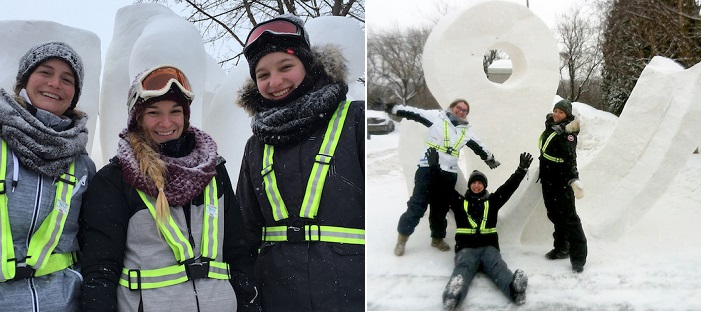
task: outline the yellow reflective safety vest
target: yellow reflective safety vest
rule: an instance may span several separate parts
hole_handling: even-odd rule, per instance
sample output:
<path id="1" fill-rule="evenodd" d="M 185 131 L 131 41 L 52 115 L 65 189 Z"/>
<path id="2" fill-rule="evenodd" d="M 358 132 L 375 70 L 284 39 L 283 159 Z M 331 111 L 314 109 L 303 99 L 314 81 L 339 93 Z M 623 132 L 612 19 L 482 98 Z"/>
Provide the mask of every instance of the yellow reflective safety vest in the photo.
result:
<path id="1" fill-rule="evenodd" d="M 310 177 L 307 183 L 304 198 L 300 209 L 299 216 L 313 221 L 318 212 L 324 185 L 350 106 L 351 101 L 344 101 L 337 108 L 328 125 L 320 148 L 311 171 Z M 315 241 L 353 244 L 364 244 L 365 230 L 352 228 L 311 224 L 287 225 L 262 227 L 262 240 L 273 242 L 305 242 Z M 261 174 L 263 178 L 264 186 L 267 197 L 272 209 L 272 214 L 275 221 L 281 221 L 289 218 L 288 211 L 278 188 L 276 175 L 273 166 L 274 146 L 265 144 L 264 148 Z"/>
<path id="2" fill-rule="evenodd" d="M 204 193 L 204 214 L 200 255 L 196 256 L 188 238 L 182 233 L 171 215 L 165 222 L 160 222 L 156 217 L 156 200 L 137 189 L 138 193 L 156 222 L 159 230 L 166 242 L 173 251 L 177 264 L 163 268 L 142 270 L 136 269 L 123 268 L 119 284 L 131 290 L 151 289 L 165 287 L 201 278 L 210 278 L 227 280 L 231 278 L 228 264 L 224 262 L 214 261 L 218 254 L 219 229 L 218 225 L 219 211 L 218 192 L 215 177 L 210 182 L 206 187 Z"/>
<path id="3" fill-rule="evenodd" d="M 53 253 L 63 232 L 64 227 L 69 211 L 74 188 L 77 182 L 75 175 L 75 163 L 70 164 L 69 173 L 62 174 L 56 181 L 56 195 L 53 209 L 30 239 L 26 258 L 24 263 L 19 263 L 15 257 L 14 246 L 9 220 L 7 190 L 5 181 L 8 151 L 5 141 L 0 139 L 1 146 L 0 161 L 0 187 L 0 282 L 24 278 L 47 275 L 68 268 L 76 262 L 76 252 L 58 253 Z"/>
<path id="4" fill-rule="evenodd" d="M 467 235 L 476 234 L 489 234 L 496 233 L 497 231 L 496 227 L 492 228 L 487 228 L 487 222 L 489 210 L 489 202 L 488 200 L 484 202 L 484 206 L 483 215 L 480 225 L 477 224 L 470 215 L 468 211 L 469 203 L 466 199 L 464 202 L 464 209 L 467 215 L 470 226 L 469 228 L 457 228 L 456 233 L 459 234 L 469 234 Z"/>
<path id="5" fill-rule="evenodd" d="M 437 150 L 451 155 L 457 157 L 459 156 L 459 145 L 462 141 L 466 133 L 467 128 L 463 128 L 461 135 L 456 142 L 454 146 L 451 146 L 450 141 L 450 136 L 448 132 L 449 128 L 448 120 L 443 120 L 444 124 L 444 142 L 442 146 L 431 142 L 426 143 L 429 147 L 433 147 Z"/>
<path id="6" fill-rule="evenodd" d="M 564 159 L 556 157 L 551 156 L 546 153 L 546 150 L 551 141 L 557 134 L 557 132 L 552 132 L 543 143 L 543 135 L 539 138 L 538 145 L 542 155 L 544 158 L 553 162 L 559 163 L 563 163 Z"/>

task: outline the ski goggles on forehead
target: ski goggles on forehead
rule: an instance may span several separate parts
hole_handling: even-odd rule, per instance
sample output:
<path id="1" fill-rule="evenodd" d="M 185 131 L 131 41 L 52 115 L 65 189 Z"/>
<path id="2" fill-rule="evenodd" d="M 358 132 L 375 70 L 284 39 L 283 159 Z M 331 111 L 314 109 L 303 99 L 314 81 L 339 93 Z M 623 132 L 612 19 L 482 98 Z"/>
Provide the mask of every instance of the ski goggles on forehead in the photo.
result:
<path id="1" fill-rule="evenodd" d="M 132 91 L 130 95 L 130 100 L 128 104 L 128 109 L 131 110 L 139 98 L 145 100 L 152 98 L 161 96 L 167 93 L 171 89 L 173 85 L 177 86 L 181 93 L 187 100 L 191 101 L 194 97 L 189 81 L 185 75 L 177 68 L 170 66 L 161 66 L 144 72 Z"/>
<path id="2" fill-rule="evenodd" d="M 295 24 L 291 22 L 284 20 L 273 20 L 268 22 L 262 23 L 255 27 L 248 36 L 246 42 L 246 48 L 260 38 L 263 33 L 267 32 L 277 35 L 302 36 L 302 29 Z"/>

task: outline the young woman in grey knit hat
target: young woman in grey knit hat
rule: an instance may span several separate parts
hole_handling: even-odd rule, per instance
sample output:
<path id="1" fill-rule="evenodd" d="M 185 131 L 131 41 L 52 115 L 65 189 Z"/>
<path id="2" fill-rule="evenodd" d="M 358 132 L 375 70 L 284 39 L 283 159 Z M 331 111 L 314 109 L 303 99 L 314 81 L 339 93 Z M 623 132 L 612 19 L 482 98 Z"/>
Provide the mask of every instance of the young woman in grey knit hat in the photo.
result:
<path id="1" fill-rule="evenodd" d="M 245 84 L 239 95 L 238 104 L 251 114 L 253 135 L 246 144 L 237 189 L 238 196 L 254 241 L 260 248 L 256 264 L 256 276 L 260 285 L 264 311 L 365 311 L 364 280 L 364 217 L 364 164 L 365 152 L 364 101 L 347 101 L 346 64 L 340 50 L 334 46 L 312 46 L 301 19 L 288 13 L 259 24 L 249 33 L 244 50 L 252 79 Z"/>
<path id="2" fill-rule="evenodd" d="M 259 299 L 255 283 L 247 278 L 248 271 L 252 271 L 256 247 L 245 245 L 243 220 L 223 158 L 218 155 L 216 144 L 207 133 L 189 125 L 190 107 L 194 94 L 184 73 L 174 66 L 162 65 L 143 72 L 134 79 L 127 102 L 129 114 L 127 126 L 121 133 L 117 155 L 97 173 L 86 195 L 81 220 L 84 279 L 81 306 L 84 311 L 229 311 L 237 311 L 256 311 Z"/>
<path id="3" fill-rule="evenodd" d="M 0 306 L 16 311 L 32 311 L 39 307 L 45 311 L 76 311 L 82 278 L 76 266 L 77 254 L 79 250 L 77 239 L 79 215 L 84 194 L 95 171 L 95 165 L 86 152 L 88 134 L 86 126 L 87 116 L 76 108 L 83 82 L 83 66 L 80 56 L 68 45 L 62 42 L 52 41 L 39 44 L 31 48 L 20 60 L 14 94 L 8 94 L 4 89 L 0 90 L 0 140 L 2 144 L 0 155 L 0 289 Z"/>

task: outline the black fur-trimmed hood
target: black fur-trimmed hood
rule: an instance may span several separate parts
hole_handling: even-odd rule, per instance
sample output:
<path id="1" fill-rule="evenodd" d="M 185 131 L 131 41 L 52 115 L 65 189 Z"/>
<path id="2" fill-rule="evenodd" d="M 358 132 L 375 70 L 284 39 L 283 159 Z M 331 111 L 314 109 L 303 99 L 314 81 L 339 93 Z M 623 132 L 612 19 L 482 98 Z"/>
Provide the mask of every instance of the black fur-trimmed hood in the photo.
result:
<path id="1" fill-rule="evenodd" d="M 344 57 L 340 47 L 332 44 L 326 44 L 312 47 L 313 63 L 310 67 L 310 73 L 307 74 L 312 77 L 315 83 L 319 80 L 325 78 L 331 83 L 347 83 L 345 81 L 348 71 L 347 61 Z M 256 84 L 251 78 L 247 78 L 238 94 L 236 105 L 244 109 L 251 116 L 258 112 L 262 111 L 262 97 L 258 91 Z"/>

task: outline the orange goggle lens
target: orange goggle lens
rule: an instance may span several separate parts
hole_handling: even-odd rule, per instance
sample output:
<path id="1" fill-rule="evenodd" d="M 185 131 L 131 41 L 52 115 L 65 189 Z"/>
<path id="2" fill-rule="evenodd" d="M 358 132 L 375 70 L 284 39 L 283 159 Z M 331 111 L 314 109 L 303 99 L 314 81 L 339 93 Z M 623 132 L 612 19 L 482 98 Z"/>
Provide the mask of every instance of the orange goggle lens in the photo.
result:
<path id="1" fill-rule="evenodd" d="M 168 86 L 171 79 L 173 79 L 179 83 L 186 91 L 192 92 L 190 84 L 187 78 L 181 71 L 176 68 L 172 67 L 162 67 L 153 71 L 143 78 L 141 84 L 144 91 L 155 91 L 160 90 Z"/>

